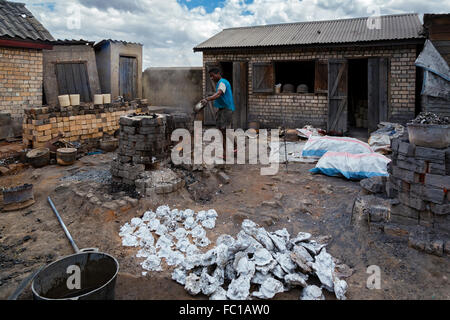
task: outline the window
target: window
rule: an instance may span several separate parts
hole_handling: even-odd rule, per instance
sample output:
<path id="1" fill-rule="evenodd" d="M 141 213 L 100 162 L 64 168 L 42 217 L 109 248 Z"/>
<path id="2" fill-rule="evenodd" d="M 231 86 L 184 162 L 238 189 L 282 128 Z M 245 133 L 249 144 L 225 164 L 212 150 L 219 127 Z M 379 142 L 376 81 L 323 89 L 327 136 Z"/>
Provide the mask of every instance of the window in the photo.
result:
<path id="1" fill-rule="evenodd" d="M 274 84 L 273 63 L 255 63 L 252 65 L 253 71 L 253 92 L 258 93 L 274 93 Z"/>
<path id="2" fill-rule="evenodd" d="M 304 93 L 327 93 L 328 89 L 328 60 L 314 60 L 310 61 L 286 61 L 263 63 L 255 63 L 252 65 L 253 69 L 253 93 L 274 93 L 276 84 L 281 84 L 283 89 L 283 85 L 290 84 L 290 88 L 289 93 L 299 94 Z"/>
<path id="3" fill-rule="evenodd" d="M 88 102 L 92 101 L 90 93 L 89 81 L 86 64 L 77 62 L 78 63 L 56 63 L 56 74 L 58 86 L 58 91 L 59 95 L 72 94 L 80 94 L 80 101 L 84 102 Z"/>
<path id="4" fill-rule="evenodd" d="M 299 93 L 314 93 L 315 62 L 316 61 L 292 61 L 290 62 L 274 62 L 275 72 L 275 84 L 282 84 L 282 93 L 288 92 Z M 306 84 L 305 91 L 298 91 L 299 86 L 305 86 Z M 292 85 L 292 91 L 288 91 L 286 87 L 288 85 Z"/>

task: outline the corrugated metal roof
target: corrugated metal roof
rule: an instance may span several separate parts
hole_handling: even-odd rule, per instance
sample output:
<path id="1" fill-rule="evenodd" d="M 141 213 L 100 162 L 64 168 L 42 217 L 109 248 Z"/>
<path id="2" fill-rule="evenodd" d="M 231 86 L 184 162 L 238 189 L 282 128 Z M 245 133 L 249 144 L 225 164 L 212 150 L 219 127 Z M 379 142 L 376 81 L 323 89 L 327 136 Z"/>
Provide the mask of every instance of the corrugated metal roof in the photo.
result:
<path id="1" fill-rule="evenodd" d="M 94 48 L 96 48 L 96 49 L 102 46 L 106 43 L 121 43 L 125 45 L 134 45 L 143 46 L 143 44 L 139 43 L 125 41 L 121 40 L 105 39 L 95 44 Z"/>
<path id="2" fill-rule="evenodd" d="M 32 14 L 31 12 L 26 9 L 25 4 L 6 1 L 4 0 L 0 0 L 0 37 L 17 38 L 24 40 L 43 41 L 45 42 L 54 40 L 53 36 L 45 28 Z"/>
<path id="3" fill-rule="evenodd" d="M 195 47 L 193 51 L 201 51 L 207 49 L 258 47 L 303 45 L 349 43 L 373 41 L 415 39 L 424 38 L 422 24 L 417 14 L 403 14 L 399 15 L 380 16 L 381 29 L 371 29 L 368 27 L 369 17 L 337 20 L 318 21 L 247 27 L 225 29 L 216 35 Z"/>
<path id="4" fill-rule="evenodd" d="M 85 45 L 93 47 L 95 43 L 95 41 L 90 41 L 82 39 L 78 40 L 74 39 L 59 39 L 53 42 L 52 41 L 52 45 Z"/>

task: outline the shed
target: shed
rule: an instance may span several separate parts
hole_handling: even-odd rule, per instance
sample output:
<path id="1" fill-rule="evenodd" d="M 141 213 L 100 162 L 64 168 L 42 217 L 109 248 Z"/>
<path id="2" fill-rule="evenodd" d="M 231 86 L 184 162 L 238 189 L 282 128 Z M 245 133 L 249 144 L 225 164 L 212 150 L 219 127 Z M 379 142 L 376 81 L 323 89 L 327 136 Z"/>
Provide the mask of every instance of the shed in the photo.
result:
<path id="1" fill-rule="evenodd" d="M 47 29 L 26 9 L 25 4 L 0 0 L 0 140 L 20 133 L 23 114 L 25 108 L 42 105 L 42 96 L 43 58 L 42 49 L 52 49 L 51 43 L 54 39 Z"/>
<path id="2" fill-rule="evenodd" d="M 106 94 L 110 93 L 114 99 L 120 96 L 127 100 L 132 100 L 136 98 L 142 98 L 142 82 L 143 48 L 142 44 L 113 40 L 110 39 L 101 41 L 94 46 L 96 54 L 97 65 L 101 89 L 102 93 Z"/>
<path id="3" fill-rule="evenodd" d="M 94 47 L 94 42 L 90 42 L 85 40 L 58 40 L 53 43 L 53 50 L 44 50 L 44 85 L 46 102 L 50 105 L 57 105 L 58 101 L 58 95 L 73 94 L 80 94 L 80 102 L 93 102 L 93 95 L 101 93 L 96 61 Z"/>
<path id="4" fill-rule="evenodd" d="M 309 124 L 341 135 L 353 128 L 363 128 L 373 131 L 381 121 L 404 122 L 415 117 L 417 100 L 415 60 L 424 43 L 423 27 L 417 14 L 396 15 L 270 25 L 226 29 L 195 47 L 194 51 L 203 52 L 203 93 L 208 95 L 215 91 L 215 84 L 210 81 L 207 70 L 218 65 L 224 77 L 231 82 L 237 110 L 234 115 L 234 127 L 246 128 L 248 121 L 259 121 L 267 128 L 281 126 L 299 127 Z M 205 111 L 205 124 L 214 124 L 214 111 L 211 107 Z M 276 88 L 276 84 L 281 84 L 280 93 Z"/>

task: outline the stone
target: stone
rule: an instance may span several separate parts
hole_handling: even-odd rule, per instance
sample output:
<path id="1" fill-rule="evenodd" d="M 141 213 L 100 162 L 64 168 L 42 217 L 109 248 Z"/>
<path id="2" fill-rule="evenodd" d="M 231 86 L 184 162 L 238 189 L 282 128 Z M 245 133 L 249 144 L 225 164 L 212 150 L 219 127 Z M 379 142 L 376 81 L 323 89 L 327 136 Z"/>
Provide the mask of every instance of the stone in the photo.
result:
<path id="1" fill-rule="evenodd" d="M 289 285 L 290 286 L 300 286 L 304 288 L 307 287 L 307 282 L 306 284 L 307 276 L 306 276 L 302 274 L 294 273 L 292 274 L 287 274 L 284 278 L 285 283 Z"/>
<path id="2" fill-rule="evenodd" d="M 192 273 L 186 277 L 185 280 L 185 289 L 188 293 L 192 295 L 196 295 L 200 293 L 201 291 L 201 286 L 200 277 L 193 273 Z"/>
<path id="3" fill-rule="evenodd" d="M 209 299 L 212 300 L 227 300 L 227 293 L 222 287 L 218 287 L 216 291 L 211 295 Z"/>
<path id="4" fill-rule="evenodd" d="M 247 276 L 241 276 L 236 279 L 233 279 L 228 287 L 227 296 L 230 300 L 247 300 L 250 294 L 250 280 L 251 278 Z"/>
<path id="5" fill-rule="evenodd" d="M 273 278 L 269 278 L 264 281 L 259 290 L 259 291 L 251 293 L 253 294 L 251 295 L 261 299 L 271 299 L 278 293 L 284 292 L 284 288 L 283 284 L 279 281 Z"/>
<path id="6" fill-rule="evenodd" d="M 406 237 L 408 237 L 409 233 L 410 232 L 406 229 L 395 225 L 385 225 L 383 229 L 384 233 L 385 233 L 391 236 Z"/>
<path id="7" fill-rule="evenodd" d="M 217 175 L 220 181 L 224 184 L 229 184 L 231 181 L 230 177 L 224 172 L 223 171 L 219 171 Z"/>
<path id="8" fill-rule="evenodd" d="M 312 267 L 315 273 L 318 277 L 322 284 L 328 291 L 333 292 L 334 285 L 333 280 L 333 275 L 335 267 L 335 264 L 332 259 L 331 255 L 326 252 L 326 249 L 323 249 L 315 258 L 315 262 L 312 263 Z"/>
<path id="9" fill-rule="evenodd" d="M 337 278 L 334 278 L 334 289 L 335 295 L 338 300 L 346 300 L 346 298 L 345 294 L 348 288 L 348 285 L 346 281 L 345 280 L 341 280 Z"/>
<path id="10" fill-rule="evenodd" d="M 312 285 L 305 288 L 304 288 L 300 297 L 300 300 L 325 300 L 325 298 L 320 288 L 314 285 Z"/>
<path id="11" fill-rule="evenodd" d="M 377 177 L 373 177 L 366 179 L 361 180 L 360 183 L 361 187 L 367 191 L 374 194 L 379 193 L 384 193 L 386 186 L 385 186 L 387 179 L 386 177 L 376 176 Z"/>

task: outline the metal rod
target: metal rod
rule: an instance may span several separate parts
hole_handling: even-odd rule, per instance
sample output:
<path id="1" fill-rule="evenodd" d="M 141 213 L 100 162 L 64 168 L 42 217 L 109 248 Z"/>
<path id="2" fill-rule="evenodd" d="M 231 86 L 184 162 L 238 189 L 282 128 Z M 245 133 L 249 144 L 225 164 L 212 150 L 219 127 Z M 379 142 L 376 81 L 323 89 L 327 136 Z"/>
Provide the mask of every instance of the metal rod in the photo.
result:
<path id="1" fill-rule="evenodd" d="M 48 197 L 48 201 L 57 218 L 61 225 L 69 241 L 73 248 L 76 253 L 79 253 L 80 251 L 69 232 L 59 214 L 52 201 L 50 197 Z"/>
<path id="2" fill-rule="evenodd" d="M 285 108 L 285 105 L 283 105 L 283 121 L 284 139 L 285 157 L 286 163 L 285 161 L 286 168 L 286 172 L 288 172 L 288 156 L 287 151 L 286 136 L 287 132 L 286 127 Z"/>

